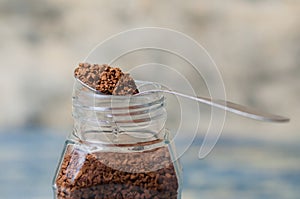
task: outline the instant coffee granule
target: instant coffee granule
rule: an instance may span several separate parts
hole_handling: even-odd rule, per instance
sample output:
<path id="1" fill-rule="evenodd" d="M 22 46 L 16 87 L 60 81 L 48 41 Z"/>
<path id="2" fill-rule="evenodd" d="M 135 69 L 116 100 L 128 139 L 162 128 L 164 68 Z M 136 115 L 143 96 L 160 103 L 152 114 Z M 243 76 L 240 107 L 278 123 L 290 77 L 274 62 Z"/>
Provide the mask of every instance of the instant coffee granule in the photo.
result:
<path id="1" fill-rule="evenodd" d="M 74 76 L 89 86 L 104 94 L 113 95 L 131 95 L 139 93 L 135 83 L 132 77 L 128 74 L 123 73 L 120 68 L 115 68 L 110 66 L 106 64 L 100 65 L 98 64 L 80 63 L 78 67 L 74 70 Z"/>
<path id="2" fill-rule="evenodd" d="M 150 150 L 149 151 L 124 153 L 120 152 L 88 152 L 74 146 L 69 145 L 64 156 L 60 170 L 56 179 L 57 191 L 56 195 L 58 199 L 142 199 L 176 199 L 177 195 L 178 185 L 176 173 L 167 147 L 162 147 Z"/>

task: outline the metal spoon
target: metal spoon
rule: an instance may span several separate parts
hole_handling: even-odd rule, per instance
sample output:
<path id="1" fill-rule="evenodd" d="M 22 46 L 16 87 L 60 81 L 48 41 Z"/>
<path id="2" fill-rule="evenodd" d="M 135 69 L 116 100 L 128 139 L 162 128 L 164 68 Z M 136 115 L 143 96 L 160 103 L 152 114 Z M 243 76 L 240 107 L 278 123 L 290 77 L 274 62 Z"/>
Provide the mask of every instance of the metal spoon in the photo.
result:
<path id="1" fill-rule="evenodd" d="M 148 91 L 143 91 L 135 95 L 140 95 L 148 93 L 158 92 L 162 92 L 172 94 L 193 100 L 222 109 L 245 117 L 250 118 L 257 120 L 271 122 L 288 122 L 290 119 L 286 117 L 272 114 L 265 112 L 252 108 L 237 104 L 232 102 L 219 99 L 212 99 L 204 97 L 202 97 L 196 96 L 198 97 L 188 95 L 174 91 L 168 90 L 146 90 Z"/>
<path id="2" fill-rule="evenodd" d="M 282 116 L 276 115 L 259 110 L 252 108 L 247 107 L 231 102 L 219 99 L 212 99 L 204 97 L 202 97 L 196 96 L 198 97 L 188 95 L 174 91 L 163 89 L 165 90 L 159 89 L 154 89 L 152 90 L 148 90 L 140 92 L 134 95 L 136 96 L 150 93 L 161 92 L 171 94 L 190 99 L 205 104 L 225 110 L 245 117 L 257 120 L 269 122 L 289 122 L 290 120 L 289 118 Z M 76 78 L 81 84 L 94 92 L 98 93 L 102 93 L 97 90 L 87 85 L 77 78 Z"/>

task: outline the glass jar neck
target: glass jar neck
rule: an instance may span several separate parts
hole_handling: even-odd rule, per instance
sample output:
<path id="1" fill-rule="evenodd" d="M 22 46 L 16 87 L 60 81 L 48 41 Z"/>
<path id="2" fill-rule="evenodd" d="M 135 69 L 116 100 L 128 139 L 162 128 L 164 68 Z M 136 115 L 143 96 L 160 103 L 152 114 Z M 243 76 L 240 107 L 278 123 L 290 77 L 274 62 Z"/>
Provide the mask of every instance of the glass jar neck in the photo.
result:
<path id="1" fill-rule="evenodd" d="M 106 95 L 94 92 L 87 88 L 79 81 L 75 80 L 73 95 L 73 102 L 74 134 L 79 140 L 97 143 L 132 144 L 134 143 L 147 142 L 160 139 L 164 139 L 165 131 L 165 124 L 167 116 L 165 108 L 165 99 L 161 92 L 151 93 L 140 95 L 122 96 Z M 149 82 L 136 81 L 137 86 L 140 91 L 159 89 L 161 85 Z"/>

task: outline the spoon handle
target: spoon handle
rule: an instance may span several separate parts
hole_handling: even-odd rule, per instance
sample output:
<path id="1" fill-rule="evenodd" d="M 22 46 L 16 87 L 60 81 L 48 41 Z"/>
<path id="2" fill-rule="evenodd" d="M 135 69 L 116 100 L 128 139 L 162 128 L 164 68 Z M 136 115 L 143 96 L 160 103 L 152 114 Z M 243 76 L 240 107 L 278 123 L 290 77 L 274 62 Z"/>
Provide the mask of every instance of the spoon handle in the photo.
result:
<path id="1" fill-rule="evenodd" d="M 289 122 L 290 119 L 286 117 L 272 114 L 259 110 L 241 105 L 231 102 L 223 100 L 217 99 L 219 100 L 214 100 L 209 98 L 203 97 L 196 96 L 198 97 L 196 97 L 188 95 L 174 91 L 166 90 L 146 90 L 148 91 L 143 91 L 137 94 L 138 95 L 147 94 L 145 93 L 162 92 L 172 94 L 182 97 L 197 101 L 202 103 L 216 107 L 245 117 L 257 120 L 269 122 Z"/>

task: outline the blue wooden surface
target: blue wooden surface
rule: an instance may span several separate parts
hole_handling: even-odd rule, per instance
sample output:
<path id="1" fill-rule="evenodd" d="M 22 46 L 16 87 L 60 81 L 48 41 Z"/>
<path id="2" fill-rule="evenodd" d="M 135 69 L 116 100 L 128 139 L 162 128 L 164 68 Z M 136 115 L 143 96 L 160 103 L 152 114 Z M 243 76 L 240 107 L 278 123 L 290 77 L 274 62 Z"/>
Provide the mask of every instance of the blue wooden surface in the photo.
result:
<path id="1" fill-rule="evenodd" d="M 181 159 L 184 169 L 184 176 L 183 199 L 190 199 L 197 198 L 206 199 L 215 198 L 226 199 L 242 198 L 251 199 L 299 199 L 300 195 L 300 144 L 294 143 L 272 143 L 255 140 L 244 140 L 228 139 L 221 138 L 213 151 L 207 158 L 200 160 L 197 157 L 199 146 L 196 141 L 182 157 Z M 66 133 L 60 133 L 45 129 L 35 128 L 27 128 L 23 129 L 8 130 L 0 133 L 0 188 L 1 198 L 20 199 L 18 198 L 31 199 L 49 199 L 53 198 L 51 185 L 56 166 L 63 147 Z M 196 140 L 201 141 L 201 137 Z"/>

